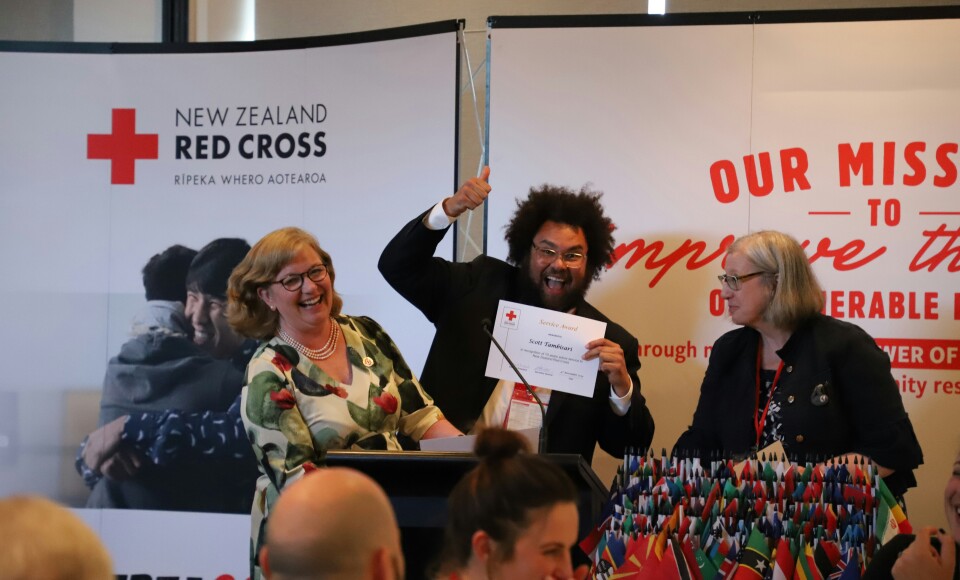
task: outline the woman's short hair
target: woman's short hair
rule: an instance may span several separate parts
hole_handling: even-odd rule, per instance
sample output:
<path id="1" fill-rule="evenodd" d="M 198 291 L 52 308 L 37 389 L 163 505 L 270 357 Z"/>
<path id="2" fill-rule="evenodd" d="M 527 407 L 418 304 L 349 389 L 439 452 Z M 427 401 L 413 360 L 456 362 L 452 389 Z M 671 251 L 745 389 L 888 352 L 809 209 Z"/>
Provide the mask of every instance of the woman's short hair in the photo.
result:
<path id="1" fill-rule="evenodd" d="M 471 558 L 473 534 L 481 529 L 495 541 L 500 549 L 496 555 L 501 561 L 511 559 L 517 539 L 531 523 L 534 510 L 551 507 L 560 503 L 577 503 L 576 488 L 570 479 L 556 464 L 530 453 L 526 440 L 519 433 L 499 428 L 487 428 L 479 433 L 475 445 L 475 453 L 480 459 L 479 464 L 457 483 L 448 500 L 448 517 L 443 551 L 441 557 L 441 571 L 448 572 L 465 567 Z"/>
<path id="2" fill-rule="evenodd" d="M 763 315 L 763 319 L 779 328 L 793 330 L 803 321 L 821 311 L 824 305 L 822 290 L 801 245 L 791 236 L 777 231 L 765 230 L 752 233 L 739 238 L 727 249 L 727 254 L 738 253 L 746 257 L 760 270 L 771 275 L 761 277 L 762 281 L 772 292 L 772 298 Z"/>
<path id="3" fill-rule="evenodd" d="M 322 249 L 314 236 L 300 228 L 286 227 L 271 232 L 258 241 L 234 270 L 229 280 L 227 292 L 228 305 L 227 316 L 230 324 L 240 335 L 260 340 L 267 340 L 276 334 L 279 322 L 279 313 L 268 308 L 257 293 L 259 289 L 273 282 L 278 274 L 296 255 L 302 248 L 310 248 L 318 254 L 327 271 L 332 288 L 335 280 L 335 272 L 330 255 Z M 342 307 L 342 298 L 334 291 L 331 315 L 338 315 Z"/>

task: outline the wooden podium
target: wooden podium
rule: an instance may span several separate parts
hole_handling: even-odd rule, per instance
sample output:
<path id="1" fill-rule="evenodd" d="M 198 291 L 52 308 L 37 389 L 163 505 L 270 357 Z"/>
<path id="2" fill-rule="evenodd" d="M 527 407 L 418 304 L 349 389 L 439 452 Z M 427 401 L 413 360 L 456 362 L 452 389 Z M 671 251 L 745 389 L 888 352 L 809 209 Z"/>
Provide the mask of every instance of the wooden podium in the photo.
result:
<path id="1" fill-rule="evenodd" d="M 407 566 L 407 577 L 412 579 L 425 578 L 425 571 L 438 554 L 441 547 L 447 511 L 447 497 L 456 483 L 477 464 L 477 457 L 469 453 L 435 452 L 386 452 L 330 451 L 327 455 L 327 465 L 349 467 L 365 473 L 381 485 L 391 500 L 401 529 Z M 579 538 L 583 538 L 598 524 L 601 511 L 609 491 L 582 457 L 576 454 L 544 454 L 544 458 L 555 463 L 569 476 L 578 490 Z"/>

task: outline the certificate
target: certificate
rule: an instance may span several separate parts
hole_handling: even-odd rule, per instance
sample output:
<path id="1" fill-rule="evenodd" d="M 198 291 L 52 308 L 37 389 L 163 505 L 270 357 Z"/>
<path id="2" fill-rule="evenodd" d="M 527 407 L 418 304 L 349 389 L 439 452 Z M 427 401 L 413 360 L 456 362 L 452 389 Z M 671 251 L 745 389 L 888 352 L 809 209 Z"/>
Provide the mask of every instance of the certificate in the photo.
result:
<path id="1" fill-rule="evenodd" d="M 606 323 L 556 311 L 500 300 L 497 316 L 493 323 L 492 333 L 526 379 L 531 385 L 571 393 L 592 398 L 599 366 L 599 357 L 588 361 L 582 359 L 587 343 L 604 336 Z M 517 382 L 522 381 L 491 340 L 485 376 Z"/>

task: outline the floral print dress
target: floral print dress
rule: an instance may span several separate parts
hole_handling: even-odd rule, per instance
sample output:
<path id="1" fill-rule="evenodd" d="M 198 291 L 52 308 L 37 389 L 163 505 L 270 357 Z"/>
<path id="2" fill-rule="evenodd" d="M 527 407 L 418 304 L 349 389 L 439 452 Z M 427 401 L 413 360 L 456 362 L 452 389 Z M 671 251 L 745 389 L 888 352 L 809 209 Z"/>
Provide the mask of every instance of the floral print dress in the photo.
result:
<path id="1" fill-rule="evenodd" d="M 409 369 L 392 340 L 376 322 L 367 317 L 340 316 L 334 318 L 341 328 L 352 369 L 352 382 L 348 384 L 336 381 L 285 342 L 275 337 L 259 347 L 248 365 L 241 404 L 243 422 L 261 470 L 252 507 L 251 578 L 261 578 L 256 560 L 270 507 L 284 487 L 323 463 L 325 451 L 329 449 L 378 450 L 402 450 L 397 438 L 398 431 L 416 441 L 443 416 Z"/>

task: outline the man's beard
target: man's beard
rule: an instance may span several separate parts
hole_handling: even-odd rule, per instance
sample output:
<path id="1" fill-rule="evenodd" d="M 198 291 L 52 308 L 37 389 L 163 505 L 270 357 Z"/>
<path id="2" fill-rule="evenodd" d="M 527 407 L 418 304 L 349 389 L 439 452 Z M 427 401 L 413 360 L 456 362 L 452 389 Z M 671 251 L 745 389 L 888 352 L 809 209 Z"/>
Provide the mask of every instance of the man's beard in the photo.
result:
<path id="1" fill-rule="evenodd" d="M 557 311 L 568 312 L 582 301 L 592 280 L 588 277 L 584 277 L 579 285 L 571 283 L 572 278 L 570 273 L 564 269 L 558 269 L 550 267 L 540 273 L 538 278 L 534 279 L 530 266 L 530 259 L 529 254 L 519 266 L 518 275 L 518 285 L 520 297 L 520 302 Z M 544 288 L 544 279 L 548 274 L 567 280 L 562 295 L 547 295 Z"/>

